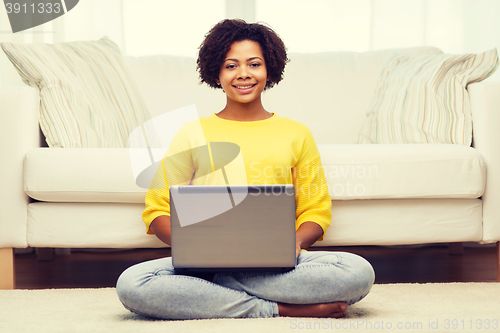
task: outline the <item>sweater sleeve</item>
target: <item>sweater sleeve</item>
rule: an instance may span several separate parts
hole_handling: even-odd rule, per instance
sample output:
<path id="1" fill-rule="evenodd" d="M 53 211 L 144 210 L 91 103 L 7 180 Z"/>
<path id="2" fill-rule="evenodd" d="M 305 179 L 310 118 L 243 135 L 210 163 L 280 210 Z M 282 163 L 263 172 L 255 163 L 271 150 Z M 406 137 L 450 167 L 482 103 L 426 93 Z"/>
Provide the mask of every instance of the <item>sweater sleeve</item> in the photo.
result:
<path id="1" fill-rule="evenodd" d="M 320 156 L 314 139 L 311 132 L 307 129 L 303 144 L 298 154 L 299 158 L 297 163 L 293 168 L 293 179 L 296 192 L 296 226 L 297 230 L 303 222 L 314 222 L 321 226 L 323 230 L 323 236 L 318 240 L 323 240 L 324 235 L 331 222 L 332 217 L 331 208 L 332 205 Z"/>
<path id="2" fill-rule="evenodd" d="M 147 234 L 154 234 L 150 228 L 152 221 L 159 216 L 165 215 L 170 216 L 170 202 L 169 191 L 170 185 L 182 185 L 189 184 L 193 176 L 194 170 L 193 155 L 193 151 L 187 139 L 187 134 L 184 130 L 180 130 L 174 137 L 167 152 L 158 167 L 145 198 L 145 209 L 142 214 L 142 217 L 147 229 Z"/>
<path id="3" fill-rule="evenodd" d="M 164 159 L 162 160 L 160 165 L 157 170 L 150 187 L 146 195 L 145 202 L 145 209 L 142 214 L 143 221 L 146 225 L 147 234 L 154 234 L 150 228 L 152 221 L 157 217 L 163 215 L 170 216 L 170 202 L 168 182 L 166 176 Z"/>

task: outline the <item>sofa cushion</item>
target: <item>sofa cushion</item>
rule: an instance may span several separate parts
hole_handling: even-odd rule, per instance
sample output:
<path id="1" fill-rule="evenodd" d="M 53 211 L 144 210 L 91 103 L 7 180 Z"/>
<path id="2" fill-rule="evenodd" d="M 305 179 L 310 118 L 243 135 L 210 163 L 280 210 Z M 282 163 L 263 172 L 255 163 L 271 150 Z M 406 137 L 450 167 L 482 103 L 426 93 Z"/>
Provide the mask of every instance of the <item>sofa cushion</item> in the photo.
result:
<path id="1" fill-rule="evenodd" d="M 456 145 L 319 145 L 331 197 L 336 200 L 403 198 L 476 198 L 481 196 L 484 190 L 485 178 L 485 164 L 481 155 L 472 148 Z M 26 156 L 24 169 L 25 191 L 30 197 L 41 201 L 64 202 L 98 202 L 143 203 L 147 190 L 136 185 L 135 180 L 138 170 L 133 170 L 128 149 L 60 149 L 38 148 L 29 151 Z M 153 155 L 162 157 L 162 153 L 154 150 Z"/>
<path id="2" fill-rule="evenodd" d="M 59 43 L 53 44 L 28 44 L 2 43 L 1 46 L 18 71 L 24 82 L 40 90 L 40 126 L 50 147 L 79 148 L 127 147 L 127 139 L 132 130 L 150 119 L 149 113 L 138 89 L 130 74 L 117 45 L 107 38 L 98 41 Z"/>
<path id="3" fill-rule="evenodd" d="M 459 145 L 443 144 L 399 144 L 388 145 L 381 144 L 377 145 L 318 145 L 331 197 L 335 200 L 370 199 L 405 198 L 478 198 L 484 193 L 486 174 L 486 164 L 481 154 L 475 149 Z"/>
<path id="4" fill-rule="evenodd" d="M 415 56 L 397 56 L 384 67 L 374 98 L 367 113 L 367 117 L 361 129 L 358 139 L 358 143 L 402 143 L 446 143 L 470 146 L 472 141 L 472 118 L 468 93 L 466 89 L 469 83 L 479 82 L 490 76 L 496 69 L 498 65 L 498 58 L 496 49 L 478 54 L 452 55 L 447 54 Z"/>
<path id="5" fill-rule="evenodd" d="M 46 148 L 36 148 L 31 150 L 26 154 L 24 162 L 24 185 L 25 193 L 31 197 L 41 201 L 64 202 L 106 202 L 129 203 L 143 203 L 147 190 L 135 185 L 135 179 L 129 156 L 129 150 L 124 148 L 66 148 L 62 149 Z"/>

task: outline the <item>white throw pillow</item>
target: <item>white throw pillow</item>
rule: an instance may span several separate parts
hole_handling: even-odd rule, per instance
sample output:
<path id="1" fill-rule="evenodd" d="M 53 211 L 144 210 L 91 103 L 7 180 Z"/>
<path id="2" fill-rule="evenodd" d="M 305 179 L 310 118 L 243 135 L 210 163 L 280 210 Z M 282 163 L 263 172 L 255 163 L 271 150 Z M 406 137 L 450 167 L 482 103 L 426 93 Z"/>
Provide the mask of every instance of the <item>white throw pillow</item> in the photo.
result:
<path id="1" fill-rule="evenodd" d="M 105 37 L 97 41 L 89 41 L 49 44 L 29 44 L 1 43 L 2 48 L 16 68 L 26 84 L 39 89 L 41 102 L 40 115 L 40 125 L 49 147 L 77 148 L 126 147 L 129 134 L 135 128 L 150 119 L 149 114 L 141 95 L 132 78 L 117 45 Z"/>
<path id="2" fill-rule="evenodd" d="M 389 61 L 383 70 L 380 78 L 375 96 L 367 113 L 367 117 L 361 128 L 358 138 L 358 143 L 400 144 L 405 143 L 435 143 L 471 145 L 472 137 L 472 120 L 469 96 L 466 89 L 468 84 L 483 80 L 492 74 L 498 66 L 498 60 L 497 49 L 478 54 L 452 55 L 447 54 L 418 56 L 414 57 L 398 56 Z"/>

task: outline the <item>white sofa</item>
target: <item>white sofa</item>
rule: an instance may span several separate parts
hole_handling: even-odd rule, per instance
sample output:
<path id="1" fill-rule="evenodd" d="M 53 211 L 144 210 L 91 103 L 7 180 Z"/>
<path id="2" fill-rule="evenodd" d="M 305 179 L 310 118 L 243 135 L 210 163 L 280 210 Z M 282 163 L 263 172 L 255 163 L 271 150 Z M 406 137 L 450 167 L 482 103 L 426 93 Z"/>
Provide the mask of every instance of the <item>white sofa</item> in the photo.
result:
<path id="1" fill-rule="evenodd" d="M 384 63 L 395 53 L 414 54 L 442 53 L 437 48 L 421 48 L 359 53 L 291 54 L 284 81 L 264 94 L 264 105 L 269 111 L 303 122 L 311 129 L 320 149 L 333 202 L 333 223 L 319 246 L 348 245 L 392 245 L 468 241 L 491 243 L 500 241 L 500 164 L 500 135 L 497 128 L 500 123 L 500 82 L 488 81 L 469 85 L 473 116 L 473 148 L 456 145 L 355 145 L 357 136 L 372 98 Z M 2 161 L 0 165 L 0 288 L 13 288 L 13 248 L 37 247 L 88 248 L 145 248 L 166 246 L 154 236 L 147 235 L 141 218 L 146 190 L 136 185 L 127 149 L 45 149 L 38 123 L 39 101 L 38 90 L 28 87 L 1 87 L 0 92 L 0 151 Z M 198 84 L 194 59 L 170 56 L 125 58 L 153 117 L 194 103 L 201 117 L 219 111 L 224 105 L 225 97 L 223 93 Z"/>

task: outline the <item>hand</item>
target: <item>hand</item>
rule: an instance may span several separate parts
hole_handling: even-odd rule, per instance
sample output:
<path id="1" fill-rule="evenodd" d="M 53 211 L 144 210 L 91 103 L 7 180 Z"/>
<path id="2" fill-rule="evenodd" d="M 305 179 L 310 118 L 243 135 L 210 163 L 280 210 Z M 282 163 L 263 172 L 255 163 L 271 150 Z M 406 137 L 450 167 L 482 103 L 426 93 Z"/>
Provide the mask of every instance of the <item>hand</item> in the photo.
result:
<path id="1" fill-rule="evenodd" d="M 300 253 L 301 249 L 306 249 L 319 239 L 323 235 L 323 231 L 319 224 L 312 222 L 306 222 L 302 223 L 296 232 L 296 256 L 298 257 Z"/>
<path id="2" fill-rule="evenodd" d="M 300 240 L 297 240 L 296 245 L 296 257 L 297 259 L 300 254 L 301 248 L 302 250 L 301 242 L 298 241 Z"/>

